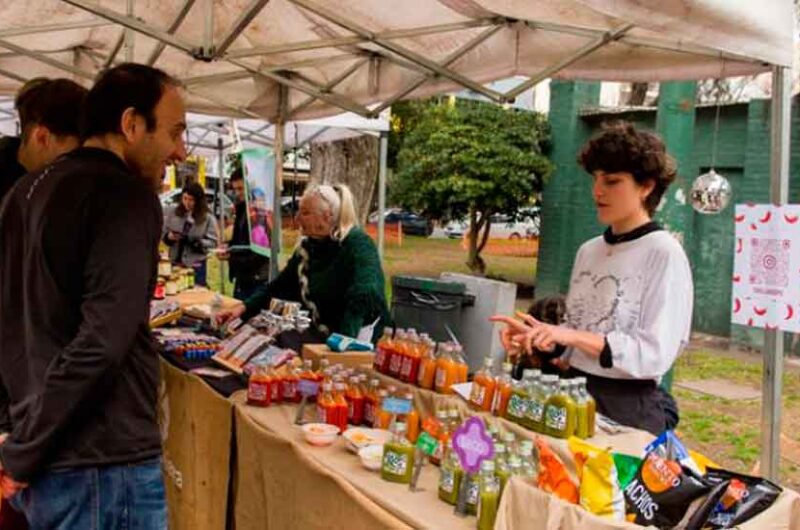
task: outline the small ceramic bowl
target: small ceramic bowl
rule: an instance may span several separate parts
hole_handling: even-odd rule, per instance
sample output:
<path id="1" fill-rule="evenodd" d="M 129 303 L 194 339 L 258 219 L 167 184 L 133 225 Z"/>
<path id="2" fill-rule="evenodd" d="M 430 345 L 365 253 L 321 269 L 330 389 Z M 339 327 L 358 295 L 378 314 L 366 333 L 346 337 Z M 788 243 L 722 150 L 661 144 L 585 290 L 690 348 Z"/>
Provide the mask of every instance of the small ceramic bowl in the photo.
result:
<path id="1" fill-rule="evenodd" d="M 339 432 L 339 428 L 333 425 L 321 423 L 310 423 L 302 426 L 302 428 L 306 441 L 312 445 L 319 446 L 327 446 L 332 444 L 337 438 Z"/>
<path id="2" fill-rule="evenodd" d="M 358 453 L 360 459 L 363 466 L 368 469 L 374 471 L 378 470 L 382 467 L 383 449 L 383 445 L 368 445 L 368 446 L 361 448 Z"/>
<path id="3" fill-rule="evenodd" d="M 359 427 L 355 427 L 347 430 L 342 434 L 346 442 L 346 446 L 349 451 L 357 454 L 361 448 L 371 445 L 382 445 L 391 438 L 391 432 L 378 429 L 371 429 Z"/>

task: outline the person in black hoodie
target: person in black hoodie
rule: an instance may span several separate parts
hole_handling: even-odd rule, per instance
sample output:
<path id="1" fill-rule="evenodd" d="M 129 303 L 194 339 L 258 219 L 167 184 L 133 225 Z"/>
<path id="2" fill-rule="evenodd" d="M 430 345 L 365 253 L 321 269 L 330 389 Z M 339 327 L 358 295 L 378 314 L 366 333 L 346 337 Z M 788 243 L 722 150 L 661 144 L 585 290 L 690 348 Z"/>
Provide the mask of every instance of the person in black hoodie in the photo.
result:
<path id="1" fill-rule="evenodd" d="M 19 91 L 15 99 L 15 107 L 19 117 L 21 137 L 0 137 L 0 202 L 17 181 L 26 173 L 39 170 L 63 154 L 76 148 L 79 144 L 79 124 L 82 107 L 88 90 L 69 79 L 36 78 L 27 82 Z"/>
<path id="2" fill-rule="evenodd" d="M 185 109 L 178 82 L 156 68 L 127 63 L 105 71 L 86 97 L 84 144 L 38 172 L 27 174 L 15 185 L 0 209 L 0 429 L 10 433 L 0 444 L 0 485 L 12 504 L 23 510 L 32 529 L 137 528 L 143 530 L 161 530 L 167 527 L 166 503 L 161 465 L 161 437 L 157 421 L 158 355 L 149 325 L 149 307 L 157 276 L 163 213 L 156 193 L 167 164 L 185 158 Z"/>

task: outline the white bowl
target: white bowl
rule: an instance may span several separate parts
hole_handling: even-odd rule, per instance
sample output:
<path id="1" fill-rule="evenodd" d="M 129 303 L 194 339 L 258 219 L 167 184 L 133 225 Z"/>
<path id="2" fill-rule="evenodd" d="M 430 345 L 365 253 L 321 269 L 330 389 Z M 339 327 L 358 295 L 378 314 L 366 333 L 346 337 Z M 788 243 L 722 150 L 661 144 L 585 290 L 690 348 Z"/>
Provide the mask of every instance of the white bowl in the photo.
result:
<path id="1" fill-rule="evenodd" d="M 339 432 L 339 428 L 333 425 L 321 423 L 310 423 L 302 426 L 302 428 L 306 441 L 312 445 L 323 447 L 331 445 L 337 438 Z"/>
<path id="2" fill-rule="evenodd" d="M 383 451 L 383 445 L 374 444 L 361 448 L 358 452 L 359 457 L 363 466 L 368 469 L 374 471 L 380 470 L 382 465 Z"/>
<path id="3" fill-rule="evenodd" d="M 391 437 L 391 433 L 385 430 L 355 427 L 347 430 L 342 434 L 345 440 L 347 449 L 353 453 L 358 453 L 360 449 L 372 445 L 382 445 L 388 441 Z"/>

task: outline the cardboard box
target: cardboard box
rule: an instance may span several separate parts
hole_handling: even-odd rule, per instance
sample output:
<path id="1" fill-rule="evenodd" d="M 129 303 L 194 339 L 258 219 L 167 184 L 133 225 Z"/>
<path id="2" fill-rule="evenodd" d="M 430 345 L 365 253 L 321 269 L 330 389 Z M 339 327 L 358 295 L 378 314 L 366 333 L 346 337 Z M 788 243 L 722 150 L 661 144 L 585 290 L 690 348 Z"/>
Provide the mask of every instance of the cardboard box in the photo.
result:
<path id="1" fill-rule="evenodd" d="M 324 358 L 328 359 L 331 365 L 337 364 L 341 364 L 347 367 L 372 367 L 374 356 L 374 352 L 349 351 L 343 352 L 335 352 L 331 350 L 324 344 L 307 344 L 303 346 L 302 353 L 303 359 L 311 359 L 315 370 L 319 367 L 320 360 Z"/>

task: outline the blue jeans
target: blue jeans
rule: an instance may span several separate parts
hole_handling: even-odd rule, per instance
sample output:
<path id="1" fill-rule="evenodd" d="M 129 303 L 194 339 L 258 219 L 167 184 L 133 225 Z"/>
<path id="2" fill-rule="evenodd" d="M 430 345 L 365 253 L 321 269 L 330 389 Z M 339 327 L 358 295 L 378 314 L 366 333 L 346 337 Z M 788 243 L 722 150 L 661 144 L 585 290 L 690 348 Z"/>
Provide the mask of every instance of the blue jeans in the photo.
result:
<path id="1" fill-rule="evenodd" d="M 47 472 L 9 500 L 13 506 L 25 513 L 31 530 L 167 530 L 167 513 L 163 478 L 160 458 L 154 458 L 137 464 L 100 467 L 74 468 Z"/>

